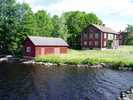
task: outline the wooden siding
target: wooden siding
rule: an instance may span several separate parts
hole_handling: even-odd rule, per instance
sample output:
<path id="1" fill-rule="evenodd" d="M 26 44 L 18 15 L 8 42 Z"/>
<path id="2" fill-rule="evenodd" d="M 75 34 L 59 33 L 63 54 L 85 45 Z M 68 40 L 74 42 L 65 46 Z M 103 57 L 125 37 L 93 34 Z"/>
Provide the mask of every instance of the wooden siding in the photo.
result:
<path id="1" fill-rule="evenodd" d="M 81 46 L 82 48 L 100 48 L 102 45 L 101 45 L 101 36 L 102 34 L 101 34 L 101 31 L 95 28 L 92 25 L 91 27 L 85 29 L 84 31 L 81 33 Z M 95 33 L 99 34 L 98 40 L 97 38 L 95 38 Z M 95 46 L 95 43 L 96 41 L 98 42 L 98 45 L 97 46 Z M 93 38 L 88 37 L 90 36 L 91 33 L 93 35 Z M 87 45 L 84 45 L 84 41 L 87 41 Z M 86 34 L 87 35 L 87 37 L 84 37 L 84 34 Z M 91 42 L 92 43 L 92 45 L 89 45 L 89 42 Z M 103 36 L 102 36 L 103 37 Z"/>
<path id="2" fill-rule="evenodd" d="M 68 47 L 57 47 L 59 46 L 55 47 L 57 46 L 53 47 L 49 47 L 45 46 L 47 47 L 37 46 L 39 47 L 35 47 L 35 52 L 36 50 L 35 55 L 38 56 L 42 56 L 50 54 L 54 54 L 54 50 L 55 48 L 59 48 L 60 52 L 60 54 L 67 53 L 68 49 Z M 45 55 L 41 54 L 41 49 L 44 48 L 44 52 L 45 50 L 44 54 Z"/>
<path id="3" fill-rule="evenodd" d="M 26 57 L 35 57 L 35 47 L 33 43 L 27 38 L 24 43 L 23 50 L 23 55 Z M 26 52 L 26 48 L 29 47 L 31 48 L 31 52 Z"/>
<path id="4" fill-rule="evenodd" d="M 23 47 L 23 56 L 27 58 L 30 58 L 40 56 L 44 56 L 50 54 L 55 54 L 56 52 L 55 53 L 55 48 L 59 48 L 58 51 L 59 49 L 59 53 L 57 50 L 58 54 L 63 54 L 68 52 L 68 46 L 35 46 L 28 37 L 24 42 Z M 29 47 L 31 48 L 31 51 L 29 52 L 26 51 L 26 48 Z"/>
<path id="5" fill-rule="evenodd" d="M 90 26 L 83 30 L 83 32 L 81 34 L 81 48 L 106 48 L 107 46 L 108 38 L 108 34 L 109 34 L 111 33 L 107 33 L 101 31 L 95 27 L 91 25 Z M 99 34 L 99 37 L 97 38 L 95 38 L 95 34 Z M 111 40 L 115 40 L 115 35 L 117 34 L 111 34 L 113 35 L 113 39 Z M 93 38 L 88 37 L 90 36 L 91 33 L 93 36 Z M 95 43 L 97 40 L 98 44 L 96 47 Z M 93 43 L 91 44 L 93 45 L 89 45 L 89 42 Z M 104 35 L 106 34 L 106 38 Z M 105 44 L 106 42 L 106 46 Z"/>

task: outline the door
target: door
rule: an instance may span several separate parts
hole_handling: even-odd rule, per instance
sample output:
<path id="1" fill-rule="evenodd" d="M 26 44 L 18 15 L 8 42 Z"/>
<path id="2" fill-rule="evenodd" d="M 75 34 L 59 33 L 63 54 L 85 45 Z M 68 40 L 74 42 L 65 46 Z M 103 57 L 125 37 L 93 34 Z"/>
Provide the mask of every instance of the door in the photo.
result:
<path id="1" fill-rule="evenodd" d="M 54 54 L 60 54 L 60 48 L 54 48 Z"/>
<path id="2" fill-rule="evenodd" d="M 44 56 L 45 54 L 45 48 L 41 48 L 41 56 Z"/>

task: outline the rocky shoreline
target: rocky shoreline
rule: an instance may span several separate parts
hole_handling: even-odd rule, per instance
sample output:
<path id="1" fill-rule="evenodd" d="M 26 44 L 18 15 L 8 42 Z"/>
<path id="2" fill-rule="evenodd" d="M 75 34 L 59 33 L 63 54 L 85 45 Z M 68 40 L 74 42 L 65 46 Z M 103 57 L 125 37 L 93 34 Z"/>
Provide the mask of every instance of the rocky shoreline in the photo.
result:
<path id="1" fill-rule="evenodd" d="M 19 58 L 8 56 L 0 58 L 0 63 L 4 63 L 2 62 L 6 63 L 4 62 L 9 63 L 18 63 L 27 64 L 42 65 L 50 67 L 55 66 L 66 66 L 75 67 L 90 68 L 107 68 L 116 69 L 117 68 L 117 70 L 132 71 L 133 71 L 133 68 L 129 67 L 119 67 L 114 68 L 114 65 L 110 63 L 101 63 L 92 65 L 88 64 L 64 64 L 60 63 L 58 64 L 54 63 L 42 62 L 36 62 L 35 60 L 31 60 Z"/>
<path id="2" fill-rule="evenodd" d="M 53 63 L 41 62 L 37 62 L 33 60 L 28 60 L 30 61 L 25 61 L 21 63 L 26 64 L 31 64 L 38 65 L 42 65 L 50 67 L 55 66 L 68 66 L 72 67 L 70 66 L 75 67 L 89 68 L 109 68 L 118 70 L 129 71 L 133 71 L 133 68 L 129 67 L 118 67 L 117 69 L 113 67 L 114 65 L 110 63 L 101 63 L 92 65 L 88 64 L 63 64 L 61 63 L 57 64 Z"/>
<path id="3" fill-rule="evenodd" d="M 121 91 L 120 94 L 120 96 L 116 99 L 119 100 L 133 100 L 133 87 L 131 87 L 131 88 L 125 91 Z"/>
<path id="4" fill-rule="evenodd" d="M 102 63 L 94 65 L 84 64 L 61 64 L 63 63 L 57 64 L 50 63 L 38 62 L 33 61 L 35 60 L 32 60 L 23 62 L 21 63 L 25 64 L 31 64 L 38 65 L 42 65 L 50 67 L 55 66 L 65 66 L 76 67 L 81 68 L 79 67 L 86 68 L 102 68 L 107 67 L 107 64 Z M 108 65 L 109 68 L 111 65 Z"/>

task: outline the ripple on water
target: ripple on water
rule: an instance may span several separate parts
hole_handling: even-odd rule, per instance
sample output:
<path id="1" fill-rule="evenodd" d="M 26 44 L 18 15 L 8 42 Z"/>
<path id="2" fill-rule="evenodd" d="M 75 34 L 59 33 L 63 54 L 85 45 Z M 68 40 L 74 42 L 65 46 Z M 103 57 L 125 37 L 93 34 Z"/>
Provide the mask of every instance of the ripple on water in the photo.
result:
<path id="1" fill-rule="evenodd" d="M 124 71 L 117 71 L 109 69 L 87 68 L 66 67 L 53 67 L 49 68 L 44 66 L 34 66 L 30 65 L 12 64 L 2 64 L 4 65 L 0 65 L 1 66 L 0 75 L 0 100 L 116 100 L 116 98 L 121 90 L 125 90 L 130 87 L 133 86 L 133 78 L 130 76 L 133 76 L 133 72 L 128 71 L 122 72 Z"/>

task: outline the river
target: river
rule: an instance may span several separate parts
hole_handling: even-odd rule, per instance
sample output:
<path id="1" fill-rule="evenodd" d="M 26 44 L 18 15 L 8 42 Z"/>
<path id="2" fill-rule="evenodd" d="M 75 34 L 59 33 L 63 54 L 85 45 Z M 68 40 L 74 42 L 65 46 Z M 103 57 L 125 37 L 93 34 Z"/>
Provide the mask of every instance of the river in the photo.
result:
<path id="1" fill-rule="evenodd" d="M 68 67 L 70 66 L 64 67 L 48 67 L 40 65 L 34 65 L 14 64 L 0 64 L 0 100 L 116 100 L 116 97 L 119 96 L 120 91 L 126 90 L 131 87 L 133 86 L 133 72 L 129 71 L 120 71 L 103 68 L 97 69 L 99 68 L 86 68 Z"/>

